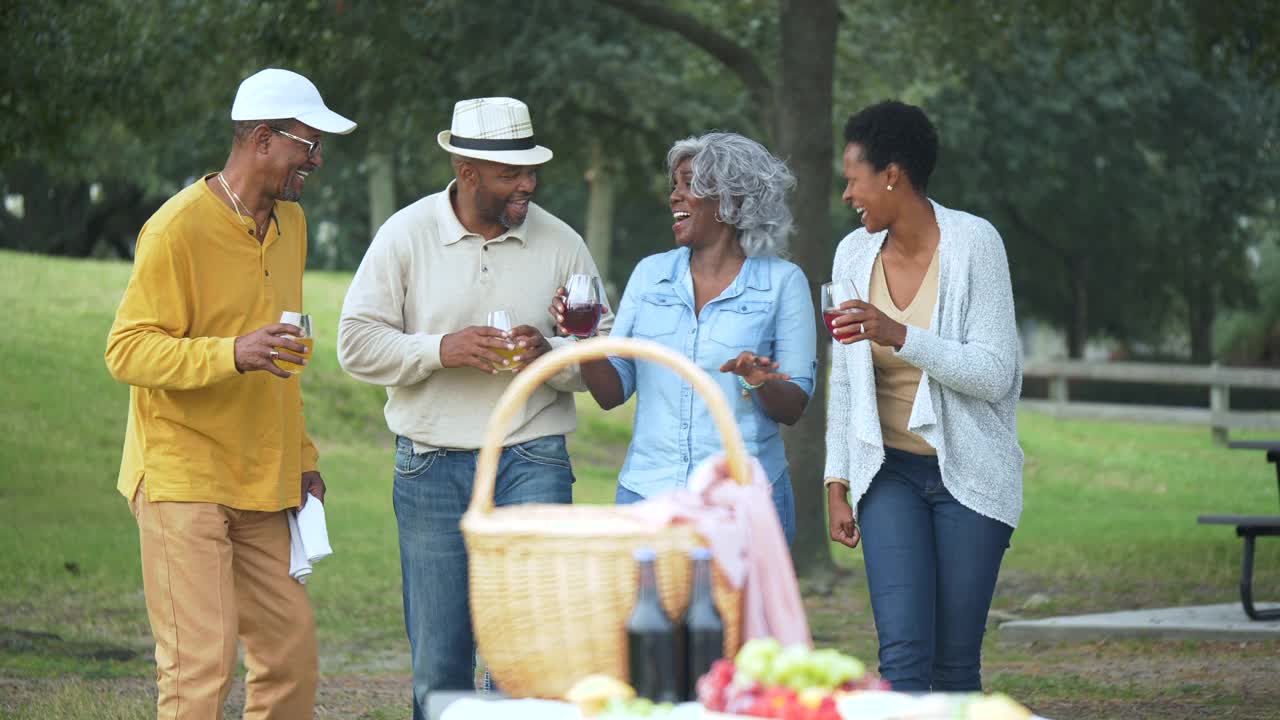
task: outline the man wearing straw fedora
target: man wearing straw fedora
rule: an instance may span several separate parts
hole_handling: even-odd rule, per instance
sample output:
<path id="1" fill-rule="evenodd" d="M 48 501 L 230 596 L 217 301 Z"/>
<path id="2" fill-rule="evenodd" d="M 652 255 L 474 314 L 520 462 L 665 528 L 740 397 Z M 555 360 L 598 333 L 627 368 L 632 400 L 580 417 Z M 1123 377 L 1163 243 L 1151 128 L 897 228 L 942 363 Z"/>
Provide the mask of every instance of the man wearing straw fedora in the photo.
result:
<path id="1" fill-rule="evenodd" d="M 309 718 L 313 716 L 318 669 L 313 615 L 305 588 L 290 577 L 290 535 L 286 510 L 304 504 L 310 494 L 323 501 L 325 486 L 317 468 L 318 453 L 305 431 L 299 380 L 275 363 L 307 364 L 308 347 L 291 339 L 301 329 L 278 321 L 284 311 L 300 311 L 308 232 L 299 200 L 309 175 L 323 166 L 323 134 L 349 134 L 357 124 L 327 108 L 314 84 L 300 74 L 272 67 L 242 81 L 230 110 L 234 137 L 229 158 L 220 172 L 208 174 L 169 199 L 141 228 L 131 277 L 110 330 L 105 358 L 112 377 L 133 387 L 118 488 L 128 501 L 139 528 L 144 596 L 155 644 L 158 719 L 220 718 L 237 667 L 237 640 L 243 641 L 247 671 L 244 717 L 252 720 Z"/>
<path id="2" fill-rule="evenodd" d="M 459 523 L 471 495 L 477 455 L 489 415 L 515 372 L 535 358 L 570 339 L 556 337 L 545 307 L 572 274 L 599 274 L 583 240 L 573 229 L 532 202 L 539 166 L 552 158 L 552 152 L 536 143 L 527 105 L 511 98 L 479 98 L 456 103 L 450 130 L 439 132 L 438 143 L 450 155 L 456 178 L 446 188 L 399 211 L 380 228 L 354 277 L 343 306 L 338 339 L 339 361 L 354 378 L 387 387 L 386 420 L 397 437 L 393 497 L 399 531 L 405 620 L 412 653 L 415 719 L 425 717 L 428 692 L 472 688 L 474 648 L 468 593 L 468 563 Z M 577 427 L 573 393 L 585 390 L 576 367 L 571 366 L 537 389 L 511 428 L 504 444 L 495 490 L 495 504 L 570 503 L 573 478 L 564 435 Z M 493 327 L 498 310 L 515 316 L 510 328 Z M 599 326 L 607 332 L 613 318 L 606 314 Z"/>

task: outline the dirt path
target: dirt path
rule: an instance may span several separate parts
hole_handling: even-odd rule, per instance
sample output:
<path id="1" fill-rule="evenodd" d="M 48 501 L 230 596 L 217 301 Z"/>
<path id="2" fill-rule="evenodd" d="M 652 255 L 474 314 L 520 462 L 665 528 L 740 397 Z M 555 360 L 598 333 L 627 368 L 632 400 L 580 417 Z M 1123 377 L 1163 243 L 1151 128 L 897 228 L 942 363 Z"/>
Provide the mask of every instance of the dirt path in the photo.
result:
<path id="1" fill-rule="evenodd" d="M 1280 717 L 1280 649 L 1273 644 L 1203 643 L 1165 648 L 1138 643 L 1091 643 L 1038 648 L 1021 646 L 1010 651 L 1017 659 L 993 659 L 987 662 L 984 673 L 1043 716 L 1057 720 L 1204 720 L 1208 718 L 1275 720 Z M 94 679 L 0 679 L 0 710 L 22 718 L 46 718 L 56 708 L 58 717 L 128 719 L 148 717 L 154 702 L 154 687 L 148 678 Z M 409 717 L 409 678 L 407 673 L 353 674 L 325 674 L 318 694 L 317 717 L 387 720 Z M 244 702 L 244 682 L 235 682 L 228 703 L 228 718 L 238 717 Z M 69 703 L 51 704 L 49 698 L 69 697 Z M 86 714 L 71 714 L 80 706 Z"/>
<path id="2" fill-rule="evenodd" d="M 1001 644 L 995 626 L 1014 611 L 994 611 L 989 639 L 984 649 L 984 679 L 988 688 L 1006 692 L 1044 716 L 1056 720 L 1204 720 L 1208 718 L 1239 718 L 1245 720 L 1280 720 L 1280 642 L 1181 642 L 1139 641 L 1039 644 Z M 154 688 L 146 658 L 147 638 L 140 636 L 118 645 L 65 641 L 53 635 L 9 630 L 0 640 L 0 718 L 93 718 L 97 720 L 139 720 L 154 716 Z M 330 647 L 321 664 L 324 671 L 318 694 L 317 717 L 374 720 L 409 718 L 409 684 L 407 648 L 387 641 L 388 647 Z M 856 575 L 843 573 L 804 582 L 805 602 L 816 642 L 852 653 L 875 666 L 876 638 L 865 591 Z M 1031 578 L 1014 577 L 1000 590 L 997 606 L 1020 607 L 1011 597 L 1046 585 Z M 228 704 L 228 718 L 238 718 L 244 702 L 243 682 L 235 682 Z M 1114 608 L 1118 598 L 1101 596 L 1086 604 Z M 6 672 L 6 657 L 24 659 Z"/>

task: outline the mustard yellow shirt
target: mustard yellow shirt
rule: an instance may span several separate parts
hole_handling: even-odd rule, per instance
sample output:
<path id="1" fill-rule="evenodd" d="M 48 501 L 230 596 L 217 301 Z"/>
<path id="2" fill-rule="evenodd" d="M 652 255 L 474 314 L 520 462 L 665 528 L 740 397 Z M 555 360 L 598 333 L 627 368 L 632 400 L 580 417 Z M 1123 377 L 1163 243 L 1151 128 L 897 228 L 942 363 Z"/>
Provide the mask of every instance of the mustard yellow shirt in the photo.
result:
<path id="1" fill-rule="evenodd" d="M 108 337 L 105 360 L 114 379 L 132 386 L 118 490 L 131 499 L 142 481 L 148 501 L 211 502 L 242 510 L 276 511 L 300 504 L 300 473 L 317 469 L 317 450 L 305 433 L 299 377 L 285 380 L 265 372 L 238 373 L 234 361 L 234 338 L 278 321 L 283 310 L 302 311 L 302 281 L 307 245 L 305 218 L 299 204 L 279 201 L 262 244 L 251 235 L 249 217 L 242 218 L 215 195 L 206 183 L 209 175 L 171 197 L 144 225 L 138 239 L 133 271 Z"/>
<path id="2" fill-rule="evenodd" d="M 909 421 L 922 374 L 920 369 L 900 358 L 894 348 L 871 343 L 871 351 L 874 370 L 877 405 L 884 446 L 920 455 L 936 455 L 936 450 L 918 435 L 908 430 Z M 898 323 L 925 329 L 929 327 L 938 292 L 939 258 L 936 251 L 917 293 L 905 308 L 899 309 L 890 295 L 880 254 L 875 259 L 869 286 L 869 302 Z"/>

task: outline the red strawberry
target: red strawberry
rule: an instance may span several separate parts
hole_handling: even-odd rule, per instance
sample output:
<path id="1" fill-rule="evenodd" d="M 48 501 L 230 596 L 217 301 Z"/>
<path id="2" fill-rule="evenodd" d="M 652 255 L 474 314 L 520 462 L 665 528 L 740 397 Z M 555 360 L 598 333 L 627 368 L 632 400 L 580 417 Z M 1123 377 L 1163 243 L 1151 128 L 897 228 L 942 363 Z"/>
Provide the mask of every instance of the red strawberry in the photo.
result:
<path id="1" fill-rule="evenodd" d="M 812 720 L 814 711 L 799 701 L 799 699 L 793 696 L 783 707 L 781 713 L 777 716 L 782 720 Z"/>
<path id="2" fill-rule="evenodd" d="M 724 707 L 723 712 L 727 714 L 746 714 L 763 695 L 759 684 L 742 685 L 732 682 L 724 691 Z"/>
<path id="3" fill-rule="evenodd" d="M 833 697 L 827 696 L 821 703 L 812 715 L 813 720 L 842 720 L 837 710 L 835 701 Z"/>
<path id="4" fill-rule="evenodd" d="M 721 684 L 709 673 L 698 679 L 695 687 L 698 702 L 710 711 L 721 712 L 725 707 L 725 686 Z"/>
<path id="5" fill-rule="evenodd" d="M 778 717 L 776 704 L 769 698 L 761 696 L 757 698 L 753 704 L 746 710 L 745 714 L 755 717 L 768 718 L 776 718 Z"/>
<path id="6" fill-rule="evenodd" d="M 726 684 L 732 680 L 736 669 L 732 660 L 726 658 L 722 658 L 713 662 L 707 674 L 722 680 Z"/>

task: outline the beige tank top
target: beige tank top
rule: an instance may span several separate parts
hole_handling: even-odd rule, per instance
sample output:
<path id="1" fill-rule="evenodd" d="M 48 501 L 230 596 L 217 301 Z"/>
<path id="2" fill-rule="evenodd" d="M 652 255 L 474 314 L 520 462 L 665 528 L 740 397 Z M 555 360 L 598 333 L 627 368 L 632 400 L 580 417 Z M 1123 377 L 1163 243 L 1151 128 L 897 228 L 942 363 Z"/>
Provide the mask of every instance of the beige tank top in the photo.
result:
<path id="1" fill-rule="evenodd" d="M 893 348 L 872 343 L 871 347 L 875 378 L 876 392 L 880 423 L 885 446 L 920 455 L 935 455 L 936 451 L 918 435 L 908 430 L 908 423 L 922 374 L 921 370 L 898 358 Z M 918 292 L 905 309 L 896 307 L 890 295 L 880 255 L 875 258 L 869 289 L 869 302 L 896 322 L 925 329 L 929 328 L 938 293 L 939 257 L 936 250 Z"/>

